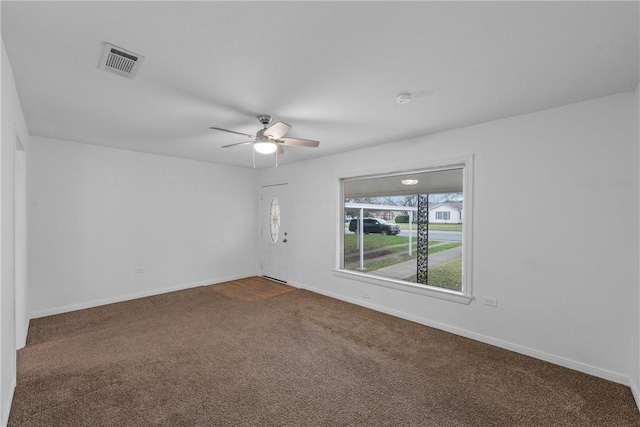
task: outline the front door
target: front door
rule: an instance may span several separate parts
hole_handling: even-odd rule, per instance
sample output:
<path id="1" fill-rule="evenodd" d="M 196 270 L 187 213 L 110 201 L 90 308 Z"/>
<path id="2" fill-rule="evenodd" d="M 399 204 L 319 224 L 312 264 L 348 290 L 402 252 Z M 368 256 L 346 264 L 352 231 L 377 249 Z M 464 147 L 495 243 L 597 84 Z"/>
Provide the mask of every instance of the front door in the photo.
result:
<path id="1" fill-rule="evenodd" d="M 261 231 L 261 272 L 262 276 L 278 280 L 284 282 L 288 282 L 288 253 L 287 249 L 288 245 L 287 226 L 287 184 L 268 186 L 262 188 Z"/>

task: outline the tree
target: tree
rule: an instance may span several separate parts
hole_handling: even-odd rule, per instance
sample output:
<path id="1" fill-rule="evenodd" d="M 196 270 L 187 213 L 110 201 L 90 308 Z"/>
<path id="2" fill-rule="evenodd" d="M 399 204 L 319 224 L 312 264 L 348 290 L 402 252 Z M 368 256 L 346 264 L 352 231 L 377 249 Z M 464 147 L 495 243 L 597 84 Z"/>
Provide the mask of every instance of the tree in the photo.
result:
<path id="1" fill-rule="evenodd" d="M 384 198 L 380 197 L 364 197 L 360 198 L 345 198 L 345 203 L 349 203 L 370 204 L 374 205 L 377 204 L 384 204 Z M 345 214 L 354 217 L 359 217 L 359 208 L 345 208 Z M 366 217 L 370 215 L 371 210 L 365 210 L 364 215 Z"/>
<path id="2" fill-rule="evenodd" d="M 401 196 L 396 196 L 386 197 L 384 203 L 388 205 L 402 207 L 402 206 L 413 207 L 417 207 L 417 195 L 405 195 Z M 408 215 L 409 211 L 398 209 L 398 211 L 403 215 Z"/>
<path id="3" fill-rule="evenodd" d="M 463 195 L 460 191 L 459 193 L 451 193 L 429 194 L 429 203 L 434 203 L 459 202 L 463 200 Z"/>

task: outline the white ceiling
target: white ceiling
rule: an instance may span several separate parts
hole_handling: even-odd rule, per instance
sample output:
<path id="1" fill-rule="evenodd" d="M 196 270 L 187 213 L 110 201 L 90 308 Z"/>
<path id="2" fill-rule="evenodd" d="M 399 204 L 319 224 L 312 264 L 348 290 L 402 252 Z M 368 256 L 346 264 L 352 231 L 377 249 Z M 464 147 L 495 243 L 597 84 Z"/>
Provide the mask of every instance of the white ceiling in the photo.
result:
<path id="1" fill-rule="evenodd" d="M 251 167 L 251 149 L 247 146 L 223 150 L 219 147 L 245 138 L 208 129 L 210 125 L 254 134 L 261 126 L 254 116 L 263 112 L 294 126 L 287 136 L 320 140 L 320 148 L 288 147 L 279 163 L 287 163 L 494 120 L 635 89 L 639 73 L 639 2 L 160 2 L 2 2 L 2 32 L 30 132 L 36 135 L 219 163 Z M 130 80 L 97 69 L 105 41 L 146 57 L 135 79 Z M 416 93 L 410 104 L 396 104 L 398 92 Z M 259 157 L 258 167 L 273 165 L 273 157 Z"/>

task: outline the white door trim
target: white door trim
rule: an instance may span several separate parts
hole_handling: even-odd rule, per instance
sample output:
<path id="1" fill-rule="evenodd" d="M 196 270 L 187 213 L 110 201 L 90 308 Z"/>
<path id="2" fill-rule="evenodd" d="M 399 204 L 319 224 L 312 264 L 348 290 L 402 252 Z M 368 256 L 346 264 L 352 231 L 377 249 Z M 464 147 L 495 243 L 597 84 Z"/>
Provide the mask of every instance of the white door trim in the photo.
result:
<path id="1" fill-rule="evenodd" d="M 288 227 L 289 216 L 288 191 L 287 183 L 263 186 L 261 190 L 260 229 L 260 274 L 264 277 L 287 283 L 289 274 Z M 273 222 L 277 219 L 277 224 Z"/>

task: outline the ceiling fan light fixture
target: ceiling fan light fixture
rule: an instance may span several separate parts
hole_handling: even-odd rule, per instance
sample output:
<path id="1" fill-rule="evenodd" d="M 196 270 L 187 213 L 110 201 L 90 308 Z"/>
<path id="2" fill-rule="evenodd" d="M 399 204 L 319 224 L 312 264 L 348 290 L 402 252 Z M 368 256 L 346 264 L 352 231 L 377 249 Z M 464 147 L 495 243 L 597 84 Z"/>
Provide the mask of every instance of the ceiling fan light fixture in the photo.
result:
<path id="1" fill-rule="evenodd" d="M 416 185 L 419 181 L 415 179 L 404 179 L 400 182 L 404 185 Z"/>
<path id="2" fill-rule="evenodd" d="M 254 149 L 259 153 L 264 154 L 269 154 L 274 153 L 277 149 L 277 145 L 275 142 L 265 141 L 258 141 L 253 144 Z"/>

